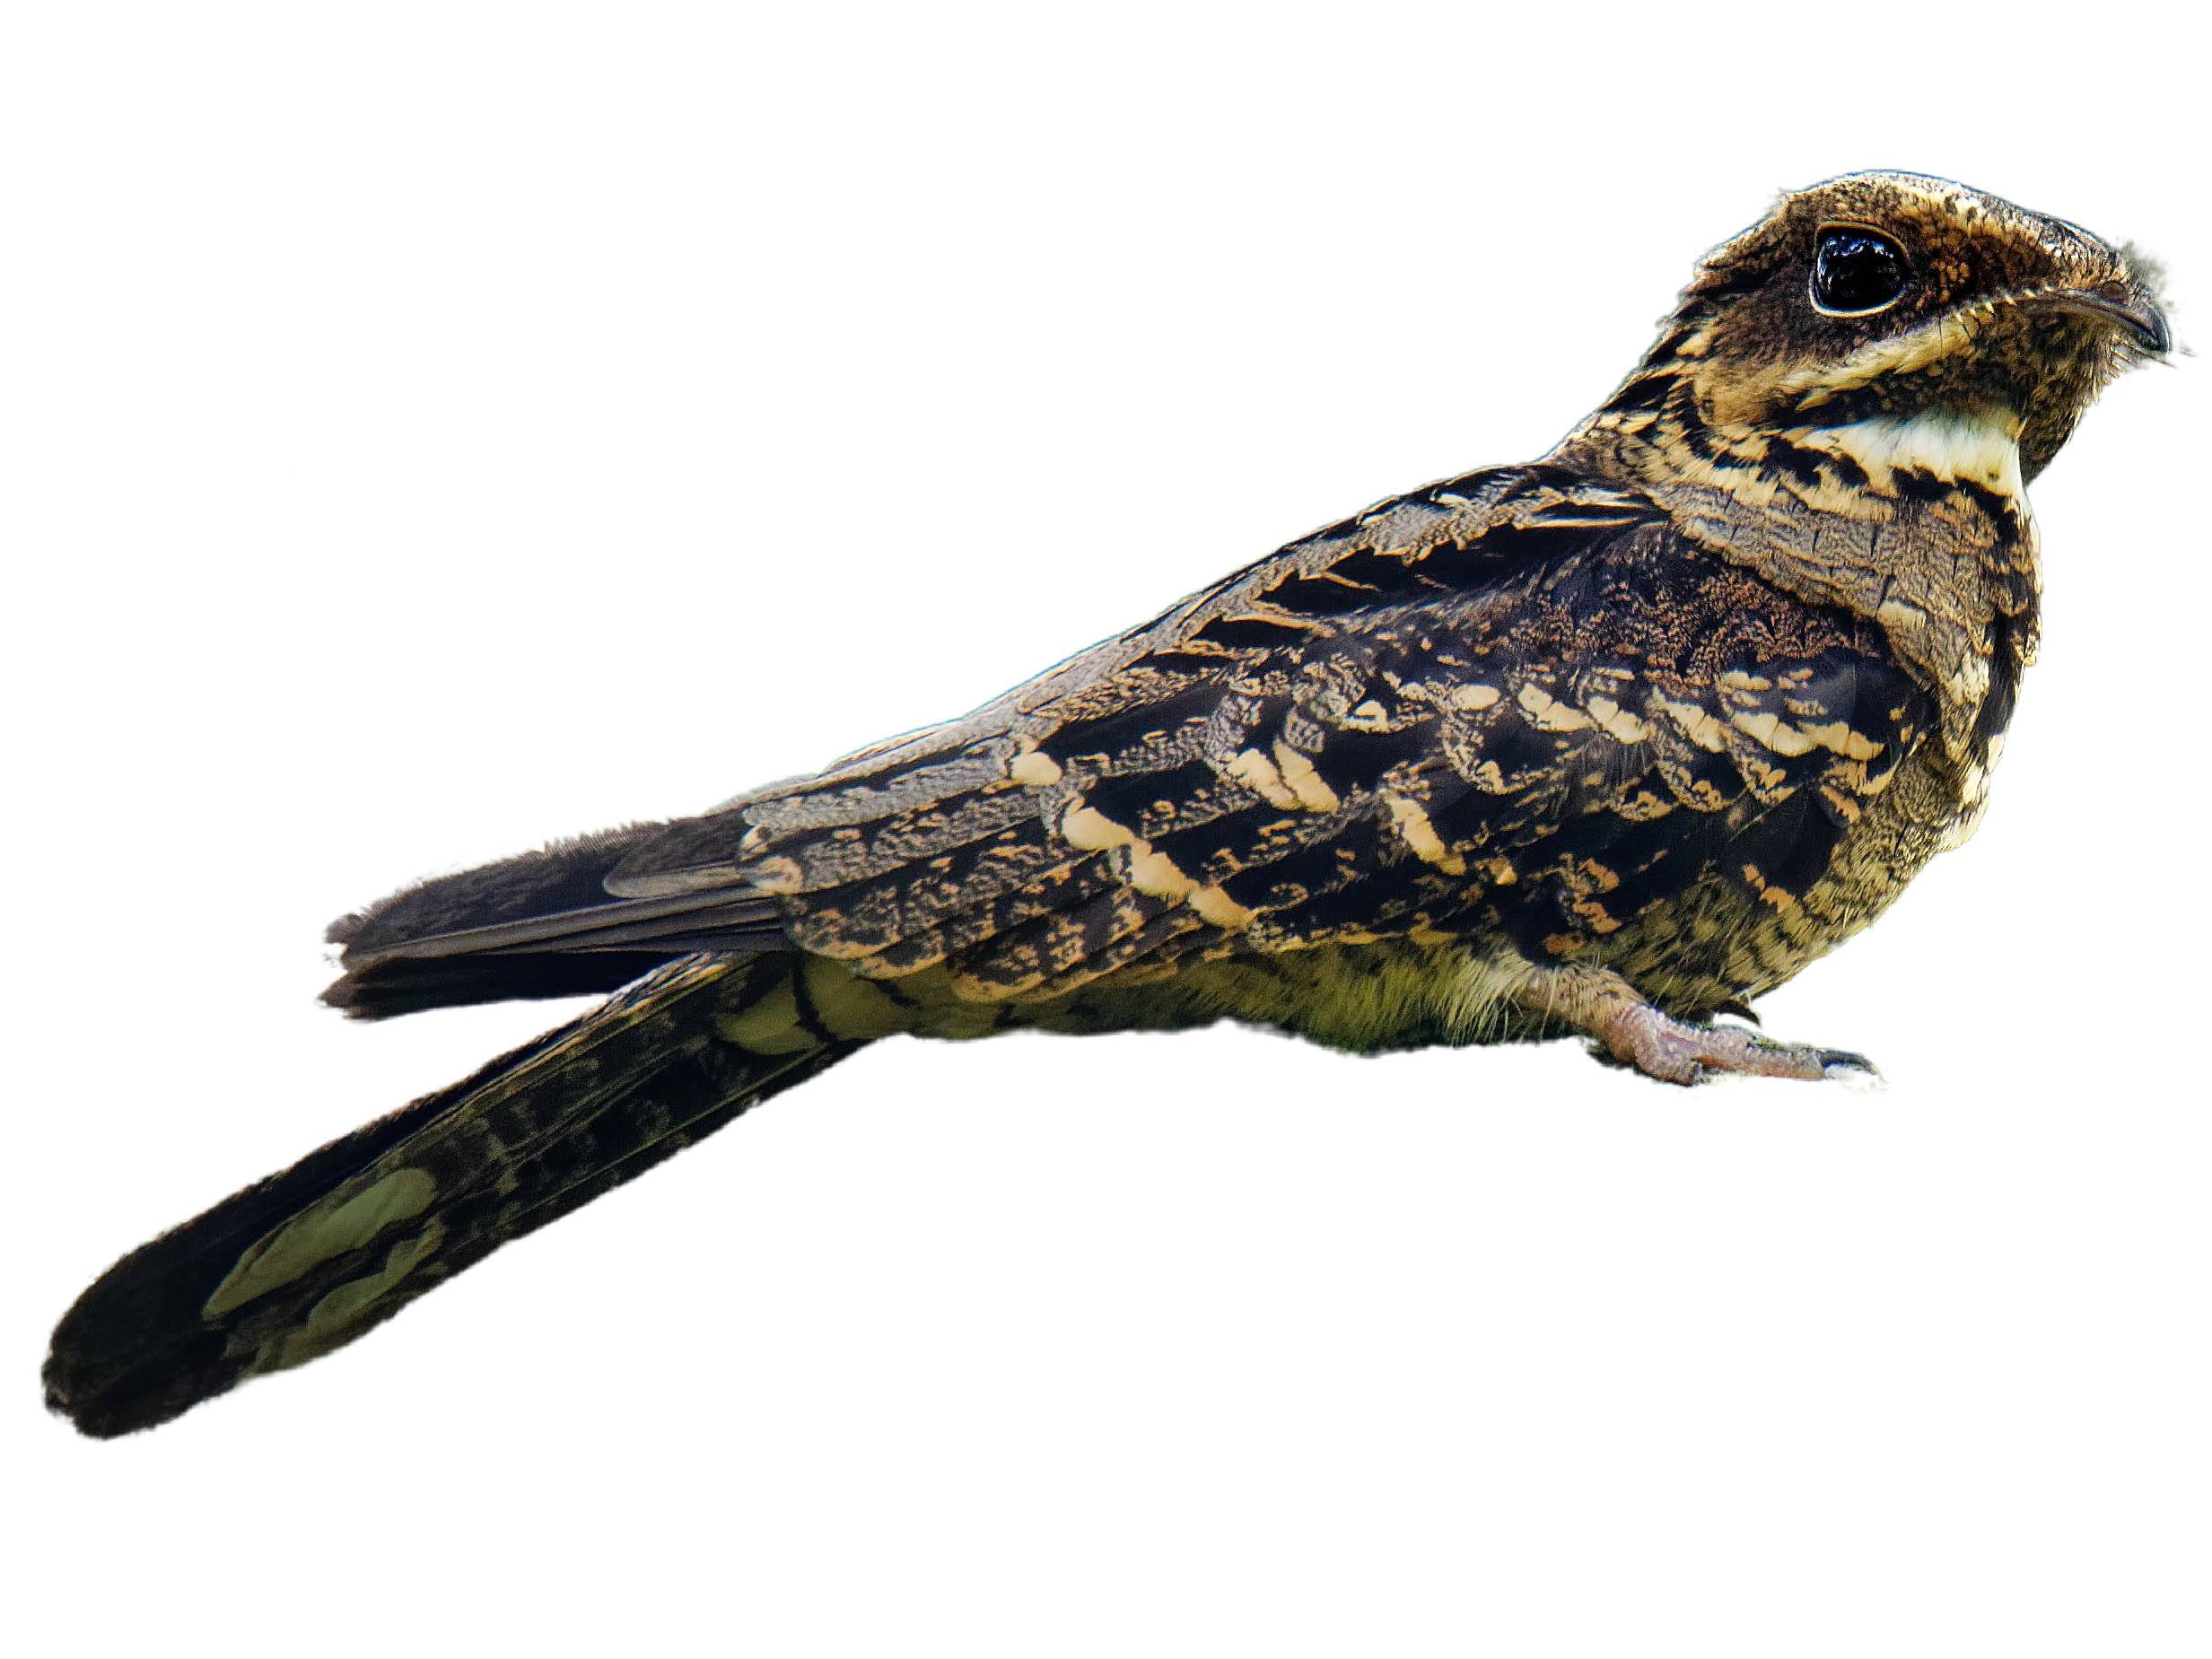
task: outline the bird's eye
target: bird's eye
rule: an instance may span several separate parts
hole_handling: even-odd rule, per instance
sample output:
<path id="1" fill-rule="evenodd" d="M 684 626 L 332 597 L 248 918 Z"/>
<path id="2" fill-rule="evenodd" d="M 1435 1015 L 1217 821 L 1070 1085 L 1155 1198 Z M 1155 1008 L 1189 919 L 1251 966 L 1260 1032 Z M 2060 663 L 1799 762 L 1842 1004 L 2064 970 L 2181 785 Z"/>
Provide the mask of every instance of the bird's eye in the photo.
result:
<path id="1" fill-rule="evenodd" d="M 1902 294 L 1910 272 L 1905 258 L 1895 244 L 1881 234 L 1860 226 L 1829 226 L 1820 231 L 1811 284 L 1813 301 L 1817 310 L 1833 315 L 1851 316 L 1869 314 L 1890 306 Z"/>

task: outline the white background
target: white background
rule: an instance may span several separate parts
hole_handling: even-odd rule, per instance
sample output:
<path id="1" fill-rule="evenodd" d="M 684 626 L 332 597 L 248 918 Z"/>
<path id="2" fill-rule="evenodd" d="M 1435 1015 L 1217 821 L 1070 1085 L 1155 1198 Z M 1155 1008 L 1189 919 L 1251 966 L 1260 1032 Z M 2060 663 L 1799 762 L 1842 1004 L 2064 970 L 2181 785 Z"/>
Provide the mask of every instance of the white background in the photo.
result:
<path id="1" fill-rule="evenodd" d="M 1546 447 L 1628 367 L 1700 251 L 1762 213 L 1775 189 L 1871 165 L 1954 175 L 2164 255 L 2184 339 L 2211 259 L 2198 167 L 2203 64 L 2135 14 L 1955 7 L 1506 17 L 1485 7 L 502 6 L 24 6 L 0 40 L 10 906 L 0 1526 L 14 1527 L 0 1632 L 21 1653 L 498 1651 L 829 1655 L 2172 1655 L 2212 1646 L 2206 1004 L 2204 391 L 2189 361 L 2119 386 L 2034 492 L 2049 562 L 2048 635 L 1981 838 L 1928 873 L 1883 924 L 1766 1003 L 1770 1030 L 1874 1054 L 1886 1093 L 1770 1083 L 1667 1092 L 1560 1046 L 1355 1061 L 1252 1034 L 880 1048 L 440 1292 L 355 1349 L 125 1443 L 92 1445 L 39 1411 L 35 1377 L 52 1317 L 124 1248 L 563 1014 L 504 1007 L 363 1029 L 315 1008 L 325 920 L 410 878 L 618 820 L 686 811 L 983 697 L 1280 543 L 1388 493 Z"/>

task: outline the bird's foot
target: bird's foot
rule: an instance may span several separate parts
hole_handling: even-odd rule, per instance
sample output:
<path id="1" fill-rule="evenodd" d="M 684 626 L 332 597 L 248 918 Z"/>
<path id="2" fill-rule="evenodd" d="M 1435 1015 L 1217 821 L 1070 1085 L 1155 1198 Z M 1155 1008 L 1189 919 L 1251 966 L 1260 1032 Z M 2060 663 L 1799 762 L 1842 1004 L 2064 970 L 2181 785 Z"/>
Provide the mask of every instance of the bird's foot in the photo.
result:
<path id="1" fill-rule="evenodd" d="M 1857 1078 L 1877 1081 L 1881 1075 L 1871 1061 L 1850 1052 L 1775 1041 L 1738 1027 L 1695 1025 L 1676 1021 L 1648 1005 L 1622 1012 L 1593 1034 L 1612 1057 L 1655 1079 L 1688 1086 L 1721 1073 L 1815 1080 Z"/>
<path id="2" fill-rule="evenodd" d="M 1624 979 L 1611 971 L 1572 967 L 1541 971 L 1515 998 L 1526 1008 L 1583 1031 L 1611 1059 L 1657 1080 L 1688 1087 L 1722 1073 L 1801 1079 L 1880 1080 L 1880 1070 L 1866 1057 L 1849 1052 L 1779 1042 L 1736 1026 L 1692 1024 L 1673 1018 L 1650 1003 Z"/>

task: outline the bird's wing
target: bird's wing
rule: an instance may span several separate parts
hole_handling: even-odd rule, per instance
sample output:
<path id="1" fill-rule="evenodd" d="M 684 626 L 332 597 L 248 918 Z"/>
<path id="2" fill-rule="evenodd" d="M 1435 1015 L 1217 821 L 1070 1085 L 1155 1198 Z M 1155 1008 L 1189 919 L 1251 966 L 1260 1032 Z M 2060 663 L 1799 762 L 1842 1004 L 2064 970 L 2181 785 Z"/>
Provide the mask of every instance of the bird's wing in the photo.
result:
<path id="1" fill-rule="evenodd" d="M 1501 933 L 1534 949 L 1601 934 L 1723 862 L 1783 894 L 1801 890 L 1928 726 L 1929 704 L 1869 624 L 1790 598 L 1684 538 L 1645 497 L 1555 468 L 1481 473 L 1387 502 L 1304 540 L 957 721 L 864 752 L 817 776 L 749 795 L 704 816 L 591 843 L 577 869 L 543 867 L 544 898 L 492 879 L 468 928 L 360 928 L 385 955 L 663 951 L 794 946 L 887 979 L 942 965 L 962 994 L 984 1000 L 1054 998 L 1124 966 L 1429 931 Z"/>

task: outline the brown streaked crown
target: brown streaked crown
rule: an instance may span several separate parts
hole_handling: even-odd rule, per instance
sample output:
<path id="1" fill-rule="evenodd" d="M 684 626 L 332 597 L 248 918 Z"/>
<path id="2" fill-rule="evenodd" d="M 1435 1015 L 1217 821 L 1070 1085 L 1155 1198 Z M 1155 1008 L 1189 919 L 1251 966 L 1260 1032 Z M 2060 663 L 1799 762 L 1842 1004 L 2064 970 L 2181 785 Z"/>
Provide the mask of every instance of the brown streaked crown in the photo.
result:
<path id="1" fill-rule="evenodd" d="M 2099 391 L 2123 367 L 2171 348 L 2152 267 L 2076 225 L 1937 178 L 1893 171 L 1852 174 L 1784 196 L 1769 216 L 1708 254 L 1651 351 L 1610 406 L 1647 406 L 1661 381 L 1688 382 L 1700 417 L 1714 427 L 1795 427 L 1936 412 L 2015 427 L 2024 476 L 2033 477 L 2050 459 Z"/>

